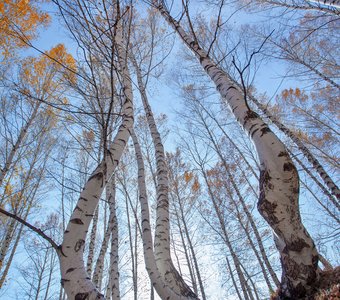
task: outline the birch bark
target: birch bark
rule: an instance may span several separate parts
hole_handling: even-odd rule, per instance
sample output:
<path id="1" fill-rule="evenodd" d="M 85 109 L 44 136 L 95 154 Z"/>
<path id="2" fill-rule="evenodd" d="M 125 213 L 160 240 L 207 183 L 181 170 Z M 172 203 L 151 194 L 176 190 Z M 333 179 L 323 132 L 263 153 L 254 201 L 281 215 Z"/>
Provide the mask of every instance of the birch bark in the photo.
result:
<path id="1" fill-rule="evenodd" d="M 121 18 L 117 23 L 117 32 L 115 42 L 123 88 L 124 98 L 122 109 L 123 120 L 112 143 L 105 156 L 108 158 L 100 163 L 86 183 L 84 189 L 81 193 L 64 234 L 63 241 L 60 247 L 59 255 L 62 279 L 61 280 L 63 286 L 69 298 L 77 300 L 86 299 L 93 300 L 104 299 L 91 280 L 85 269 L 83 256 L 85 240 L 89 226 L 105 186 L 105 177 L 107 170 L 111 176 L 117 166 L 130 135 L 129 131 L 133 126 L 133 101 L 132 86 L 125 53 L 122 24 Z"/>
<path id="2" fill-rule="evenodd" d="M 143 246 L 144 258 L 147 271 L 151 280 L 153 286 L 158 294 L 162 299 L 176 300 L 185 299 L 189 299 L 177 294 L 171 289 L 163 279 L 163 277 L 158 269 L 153 248 L 153 244 L 150 223 L 149 207 L 147 197 L 147 193 L 145 181 L 145 177 L 144 164 L 141 149 L 137 138 L 133 130 L 131 130 L 131 136 L 134 144 L 138 167 L 138 181 L 139 197 L 141 209 L 142 221 L 142 234 Z"/>
<path id="3" fill-rule="evenodd" d="M 250 109 L 242 93 L 229 78 L 227 74 L 219 68 L 216 64 L 198 44 L 196 40 L 189 36 L 177 21 L 173 19 L 165 8 L 154 0 L 155 6 L 164 18 L 180 37 L 183 42 L 195 55 L 206 72 L 215 84 L 217 89 L 222 97 L 227 103 L 237 120 L 251 138 L 256 148 L 260 163 L 260 195 L 258 203 L 259 211 L 273 229 L 281 245 L 278 249 L 280 253 L 283 272 L 279 294 L 280 298 L 292 298 L 297 299 L 302 298 L 311 293 L 317 278 L 317 272 L 318 255 L 313 241 L 302 224 L 298 206 L 299 190 L 299 179 L 297 171 L 283 144 L 256 113 Z"/>
<path id="4" fill-rule="evenodd" d="M 195 294 L 185 282 L 176 269 L 173 264 L 170 253 L 170 233 L 169 210 L 169 185 L 168 172 L 165 157 L 164 147 L 154 119 L 152 111 L 148 101 L 141 73 L 135 60 L 133 59 L 137 75 L 138 85 L 151 134 L 155 150 L 157 175 L 156 180 L 157 184 L 156 189 L 157 205 L 156 214 L 156 223 L 154 247 L 157 266 L 164 279 L 175 292 L 184 296 L 195 298 L 198 298 Z"/>

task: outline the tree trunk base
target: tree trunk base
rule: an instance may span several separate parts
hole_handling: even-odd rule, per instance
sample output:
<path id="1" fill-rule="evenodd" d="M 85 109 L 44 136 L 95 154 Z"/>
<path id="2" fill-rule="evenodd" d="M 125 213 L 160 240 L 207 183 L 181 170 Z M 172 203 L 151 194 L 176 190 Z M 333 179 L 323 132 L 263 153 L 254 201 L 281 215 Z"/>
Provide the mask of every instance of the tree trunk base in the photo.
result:
<path id="1" fill-rule="evenodd" d="M 284 297 L 280 296 L 280 288 L 271 296 L 270 300 L 340 300 L 340 266 L 331 270 L 321 271 L 319 273 L 319 278 L 315 285 L 315 288 L 313 294 L 307 295 L 303 298 L 296 299 Z"/>

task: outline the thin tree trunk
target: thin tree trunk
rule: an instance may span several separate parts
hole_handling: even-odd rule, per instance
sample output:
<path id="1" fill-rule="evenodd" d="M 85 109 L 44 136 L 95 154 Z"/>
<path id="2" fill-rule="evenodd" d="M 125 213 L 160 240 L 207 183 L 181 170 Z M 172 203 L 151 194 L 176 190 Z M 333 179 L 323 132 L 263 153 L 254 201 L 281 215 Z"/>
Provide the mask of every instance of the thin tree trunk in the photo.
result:
<path id="1" fill-rule="evenodd" d="M 100 290 L 101 288 L 101 284 L 103 275 L 104 261 L 110 239 L 111 234 L 113 234 L 114 226 L 117 226 L 114 222 L 115 206 L 115 191 L 114 174 L 109 181 L 106 186 L 106 199 L 109 204 L 110 208 L 110 212 L 105 232 L 99 253 L 95 266 L 94 270 L 93 279 L 94 285 L 95 283 Z M 110 277 L 112 272 L 116 272 L 119 270 L 111 269 L 110 267 L 110 273 L 109 271 Z"/>
<path id="2" fill-rule="evenodd" d="M 185 218 L 183 204 L 178 190 L 178 186 L 176 184 L 175 188 L 176 194 L 178 201 L 180 209 L 180 213 L 182 222 L 183 224 L 184 230 L 192 256 L 193 259 L 196 272 L 198 281 L 200 287 L 201 295 L 203 300 L 206 300 L 206 297 L 204 289 L 203 282 L 201 278 L 201 276 L 195 252 L 191 239 L 188 228 Z"/>
<path id="3" fill-rule="evenodd" d="M 117 22 L 116 41 L 116 45 L 120 67 L 121 80 L 124 87 L 124 100 L 122 108 L 122 122 L 109 150 L 105 149 L 108 160 L 100 163 L 86 183 L 84 189 L 81 193 L 79 199 L 71 217 L 63 237 L 63 241 L 58 252 L 60 261 L 61 277 L 62 284 L 67 294 L 70 299 L 78 299 L 99 300 L 105 298 L 97 289 L 89 277 L 85 269 L 83 258 L 84 246 L 87 233 L 90 224 L 105 186 L 104 180 L 107 170 L 110 177 L 118 164 L 130 135 L 129 131 L 133 126 L 133 97 L 131 79 L 125 58 L 125 52 L 123 38 L 121 19 Z"/>
<path id="4" fill-rule="evenodd" d="M 118 250 L 119 246 L 118 233 L 118 223 L 116 210 L 115 191 L 116 191 L 114 179 L 112 177 L 109 187 L 109 194 L 110 226 L 112 226 L 111 235 L 110 263 L 109 274 L 109 280 L 108 287 L 106 293 L 106 297 L 107 299 L 118 300 L 120 299 L 119 274 L 119 255 Z"/>
<path id="5" fill-rule="evenodd" d="M 33 121 L 37 115 L 41 102 L 38 102 L 35 106 L 29 118 L 23 128 L 20 129 L 20 131 L 19 135 L 8 156 L 3 167 L 1 168 L 0 173 L 0 186 L 2 186 L 3 181 L 13 162 L 14 157 L 16 153 L 20 146 L 23 142 L 26 137 L 29 127 L 32 125 Z"/>
<path id="6" fill-rule="evenodd" d="M 99 205 L 98 205 L 95 211 L 92 222 L 92 227 L 90 235 L 90 240 L 88 253 L 87 262 L 87 272 L 92 278 L 92 271 L 94 255 L 96 240 L 97 232 L 97 228 L 99 209 Z"/>
<path id="7" fill-rule="evenodd" d="M 203 171 L 202 173 L 207 187 L 208 189 L 208 193 L 212 201 L 215 211 L 216 214 L 219 221 L 220 227 L 222 231 L 224 241 L 232 257 L 233 262 L 238 276 L 243 294 L 245 300 L 250 300 L 248 293 L 248 291 L 246 281 L 243 273 L 240 267 L 240 262 L 238 257 L 234 250 L 229 238 L 229 236 L 225 227 L 225 224 L 221 214 L 221 212 L 219 208 L 214 195 L 209 184 L 208 179 L 205 172 Z"/>
<path id="8" fill-rule="evenodd" d="M 231 275 L 232 282 L 238 297 L 241 300 L 243 300 L 243 297 L 242 297 L 238 287 L 232 270 L 231 267 L 228 257 L 226 256 L 227 267 L 229 271 L 230 277 Z"/>
<path id="9" fill-rule="evenodd" d="M 210 140 L 213 144 L 215 151 L 220 159 L 223 166 L 225 170 L 229 180 L 241 204 L 242 208 L 246 215 L 250 223 L 252 229 L 254 233 L 261 253 L 262 259 L 259 257 L 258 252 L 250 236 L 248 230 L 244 226 L 241 220 L 240 225 L 244 229 L 249 241 L 252 248 L 257 258 L 269 289 L 273 290 L 265 268 L 262 261 L 263 260 L 277 288 L 280 284 L 279 280 L 270 263 L 267 256 L 261 237 L 254 220 L 240 191 L 235 181 L 229 166 L 226 161 L 214 136 L 213 135 L 203 118 L 202 117 L 202 121 L 207 132 Z M 234 205 L 239 215 L 238 205 L 234 200 L 230 191 L 229 192 L 229 196 Z"/>
<path id="10" fill-rule="evenodd" d="M 151 108 L 148 102 L 144 84 L 143 84 L 141 72 L 133 58 L 137 75 L 138 85 L 151 134 L 155 150 L 157 174 L 157 185 L 156 189 L 157 199 L 155 239 L 154 244 L 156 261 L 159 271 L 170 286 L 176 293 L 193 298 L 197 298 L 190 288 L 185 282 L 176 269 L 173 264 L 170 253 L 170 241 L 169 190 L 168 172 L 165 157 L 164 147 L 153 116 Z"/>
<path id="11" fill-rule="evenodd" d="M 142 223 L 142 233 L 143 245 L 144 257 L 146 268 L 153 286 L 157 292 L 161 299 L 176 300 L 192 299 L 193 298 L 183 296 L 173 291 L 163 279 L 163 277 L 159 271 L 157 265 L 153 248 L 153 244 L 150 224 L 149 205 L 148 206 L 145 178 L 144 164 L 143 162 L 142 153 L 137 138 L 131 129 L 131 137 L 132 137 L 135 149 L 138 167 L 138 184 L 140 205 L 141 209 Z"/>

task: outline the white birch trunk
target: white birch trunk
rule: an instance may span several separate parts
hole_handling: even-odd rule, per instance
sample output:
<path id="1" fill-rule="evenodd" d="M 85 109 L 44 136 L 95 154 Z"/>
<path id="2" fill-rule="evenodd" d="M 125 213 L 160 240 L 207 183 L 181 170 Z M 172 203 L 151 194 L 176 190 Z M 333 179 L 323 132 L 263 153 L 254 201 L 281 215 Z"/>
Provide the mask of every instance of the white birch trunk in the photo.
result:
<path id="1" fill-rule="evenodd" d="M 119 266 L 118 262 L 119 258 L 118 251 L 119 246 L 118 242 L 118 224 L 116 211 L 115 190 L 116 190 L 115 186 L 115 182 L 112 180 L 109 191 L 110 224 L 111 227 L 112 225 L 111 236 L 110 263 L 109 274 L 109 280 L 108 287 L 106 293 L 106 297 L 107 299 L 118 300 L 120 299 L 119 274 Z"/>
<path id="2" fill-rule="evenodd" d="M 164 281 L 156 263 L 155 255 L 153 249 L 153 245 L 152 234 L 150 224 L 149 206 L 148 205 L 147 194 L 145 182 L 145 175 L 144 166 L 141 149 L 137 139 L 132 129 L 131 131 L 131 136 L 133 140 L 135 149 L 138 167 L 138 180 L 139 198 L 141 207 L 142 223 L 142 233 L 143 247 L 144 257 L 146 268 L 153 286 L 158 294 L 162 299 L 173 300 L 177 300 L 192 299 L 192 298 L 183 296 L 178 294 L 169 287 L 168 283 Z"/>
<path id="3" fill-rule="evenodd" d="M 166 163 L 164 147 L 154 119 L 152 111 L 148 101 L 140 70 L 134 59 L 133 59 L 137 75 L 138 85 L 151 134 L 155 150 L 157 174 L 156 179 L 157 179 L 156 192 L 157 201 L 155 239 L 154 243 L 155 255 L 158 269 L 167 283 L 176 293 L 193 298 L 198 298 L 195 294 L 185 282 L 176 269 L 172 261 L 170 251 L 170 244 L 169 199 L 169 186 L 168 171 Z"/>
<path id="4" fill-rule="evenodd" d="M 260 196 L 258 204 L 259 211 L 273 229 L 280 241 L 281 247 L 279 248 L 283 270 L 281 286 L 279 293 L 281 298 L 288 297 L 298 299 L 312 292 L 317 276 L 318 255 L 313 241 L 302 224 L 298 206 L 299 190 L 299 179 L 297 171 L 283 144 L 256 113 L 249 109 L 242 93 L 229 78 L 212 60 L 203 49 L 201 49 L 195 40 L 188 36 L 178 22 L 172 18 L 163 6 L 156 3 L 157 8 L 165 19 L 199 60 L 201 65 L 215 84 L 217 89 L 222 97 L 227 103 L 237 120 L 252 139 L 256 148 L 260 163 Z"/>
<path id="5" fill-rule="evenodd" d="M 103 274 L 104 262 L 106 252 L 108 248 L 110 237 L 114 230 L 117 230 L 117 226 L 115 218 L 115 191 L 114 174 L 109 181 L 106 186 L 106 198 L 109 205 L 110 214 L 108 220 L 107 228 L 106 228 L 104 236 L 99 253 L 95 266 L 93 276 L 93 281 L 100 290 Z M 110 277 L 112 273 L 115 273 L 119 271 L 115 268 L 111 268 L 112 265 L 110 263 Z M 114 248 L 110 251 L 115 250 Z M 114 253 L 117 254 L 119 253 Z"/>
<path id="6" fill-rule="evenodd" d="M 81 193 L 64 234 L 63 241 L 60 247 L 59 254 L 61 274 L 61 281 L 69 299 L 82 300 L 95 300 L 104 299 L 91 280 L 85 269 L 83 255 L 86 236 L 92 219 L 100 198 L 105 186 L 105 175 L 108 173 L 110 177 L 117 166 L 130 135 L 129 131 L 133 126 L 133 98 L 131 80 L 125 57 L 125 50 L 123 44 L 122 26 L 120 21 L 117 25 L 116 45 L 123 87 L 124 97 L 124 101 L 122 109 L 123 120 L 114 139 L 110 148 L 105 155 L 106 161 L 101 162 L 86 183 L 84 189 Z"/>

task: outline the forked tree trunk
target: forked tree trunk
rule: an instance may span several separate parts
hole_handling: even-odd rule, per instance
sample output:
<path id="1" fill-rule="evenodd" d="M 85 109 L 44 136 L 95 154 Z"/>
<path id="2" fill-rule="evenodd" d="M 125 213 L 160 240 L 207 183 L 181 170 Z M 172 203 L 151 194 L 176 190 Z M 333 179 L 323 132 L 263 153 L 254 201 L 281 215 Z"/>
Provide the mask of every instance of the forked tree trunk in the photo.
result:
<path id="1" fill-rule="evenodd" d="M 149 275 L 152 285 L 158 294 L 162 299 L 172 300 L 176 300 L 193 299 L 176 293 L 169 287 L 168 283 L 164 281 L 163 277 L 158 269 L 153 248 L 152 232 L 151 231 L 150 222 L 149 207 L 147 197 L 147 193 L 145 181 L 145 173 L 143 159 L 141 149 L 137 138 L 133 130 L 131 130 L 131 136 L 133 140 L 137 160 L 138 170 L 138 183 L 139 197 L 141 209 L 142 223 L 142 234 L 143 246 L 144 258 L 146 269 Z"/>
<path id="2" fill-rule="evenodd" d="M 188 35 L 177 21 L 173 19 L 162 5 L 154 1 L 155 6 L 169 24 L 177 33 L 185 44 L 195 55 L 206 72 L 215 84 L 217 89 L 222 97 L 227 103 L 238 121 L 254 142 L 260 162 L 260 197 L 258 203 L 259 211 L 273 229 L 279 242 L 279 248 L 283 272 L 279 294 L 281 298 L 300 299 L 313 292 L 317 276 L 318 255 L 313 241 L 302 224 L 298 205 L 299 191 L 299 180 L 298 173 L 284 145 L 257 114 L 249 108 L 243 94 L 229 78 L 227 74 L 222 70 L 215 63 L 193 38 Z"/>
<path id="3" fill-rule="evenodd" d="M 157 203 L 156 216 L 156 223 L 154 247 L 156 260 L 159 271 L 169 286 L 178 294 L 194 298 L 198 298 L 195 294 L 185 282 L 176 269 L 172 261 L 170 253 L 170 240 L 169 189 L 168 169 L 166 164 L 164 148 L 162 141 L 155 122 L 151 108 L 148 102 L 144 84 L 142 80 L 142 76 L 139 68 L 133 58 L 137 75 L 138 85 L 149 127 L 155 151 L 157 174 L 156 179 L 157 183 L 156 190 Z"/>

